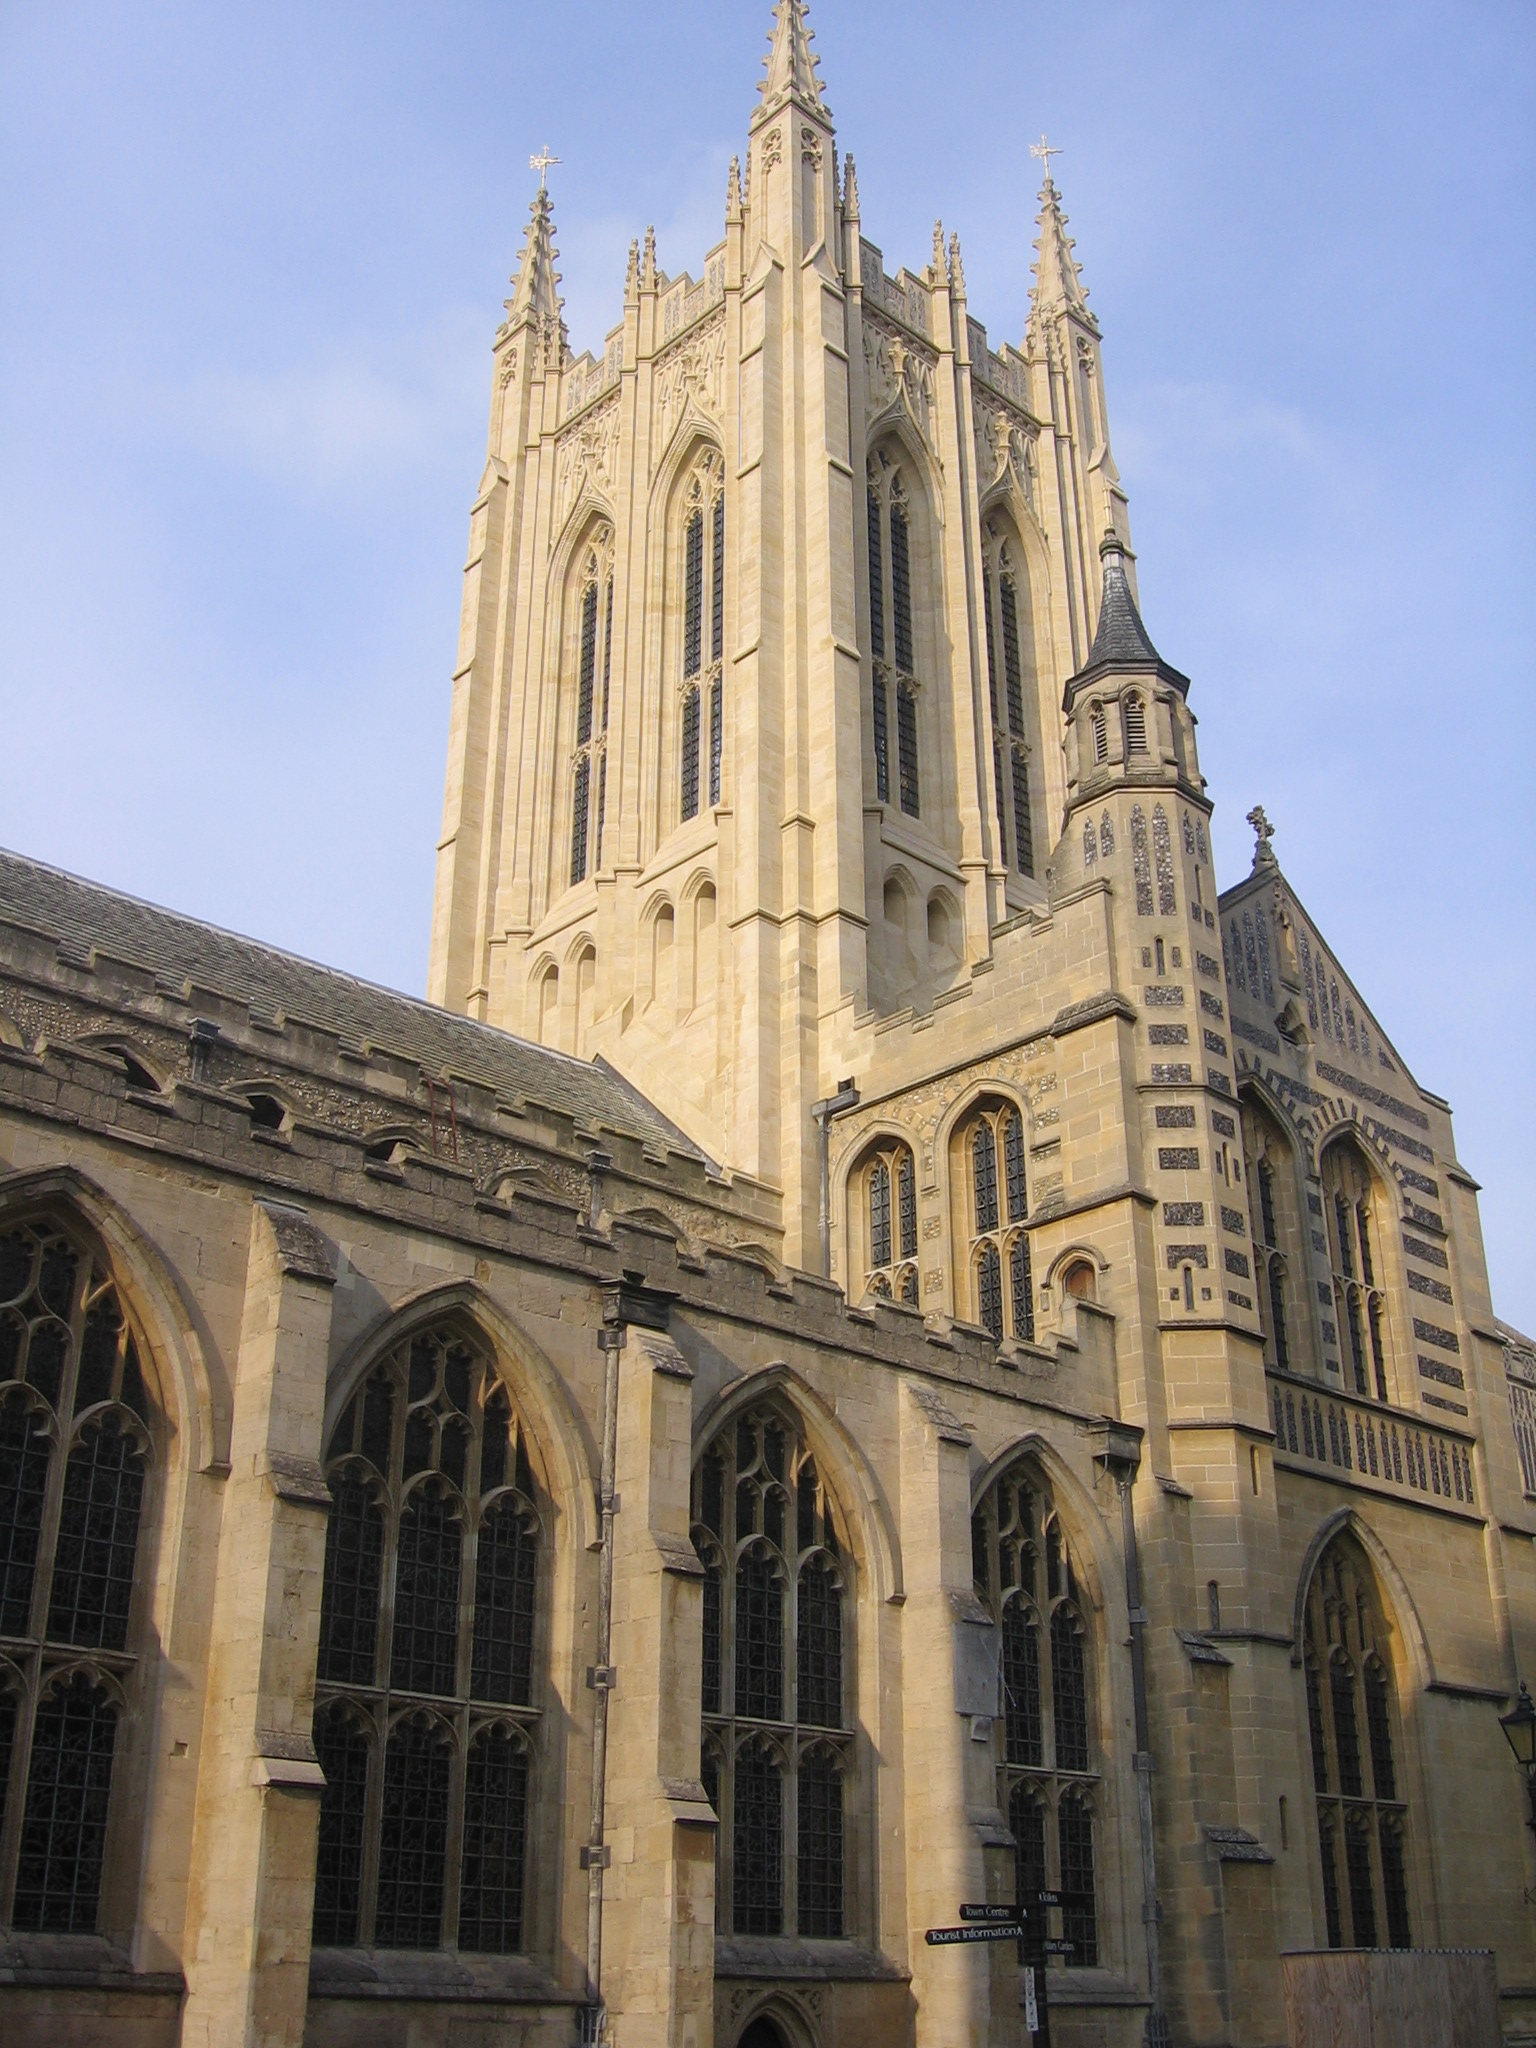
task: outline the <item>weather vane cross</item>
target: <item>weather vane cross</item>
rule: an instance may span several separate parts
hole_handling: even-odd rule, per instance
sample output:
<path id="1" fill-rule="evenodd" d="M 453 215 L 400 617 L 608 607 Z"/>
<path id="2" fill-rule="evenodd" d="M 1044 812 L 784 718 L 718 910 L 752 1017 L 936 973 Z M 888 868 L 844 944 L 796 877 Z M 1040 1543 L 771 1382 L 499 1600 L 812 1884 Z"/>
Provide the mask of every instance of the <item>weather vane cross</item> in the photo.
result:
<path id="1" fill-rule="evenodd" d="M 1030 154 L 1042 161 L 1045 180 L 1051 182 L 1050 160 L 1053 155 L 1065 153 L 1062 148 L 1049 145 L 1046 135 L 1043 131 L 1039 143 L 1030 145 Z"/>
<path id="2" fill-rule="evenodd" d="M 547 168 L 561 164 L 563 160 L 550 152 L 547 142 L 539 153 L 529 156 L 530 167 L 538 170 L 540 174 L 540 193 L 546 189 Z"/>

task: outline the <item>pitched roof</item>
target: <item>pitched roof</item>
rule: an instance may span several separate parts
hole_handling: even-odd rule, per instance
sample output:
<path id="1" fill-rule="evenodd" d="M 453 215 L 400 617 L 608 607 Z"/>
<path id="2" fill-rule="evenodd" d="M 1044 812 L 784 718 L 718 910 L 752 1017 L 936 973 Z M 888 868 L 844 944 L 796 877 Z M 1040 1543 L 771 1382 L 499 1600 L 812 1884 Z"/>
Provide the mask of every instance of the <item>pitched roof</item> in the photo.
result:
<path id="1" fill-rule="evenodd" d="M 710 1164 L 705 1154 L 604 1060 L 583 1061 L 417 999 L 382 987 L 0 849 L 0 922 L 40 935 L 80 959 L 98 953 L 148 971 L 180 997 L 195 987 L 245 1005 L 263 1022 L 282 1017 L 334 1034 L 349 1045 L 372 1047 L 438 1074 L 453 1073 L 489 1089 L 506 1102 L 530 1101 L 596 1129 L 606 1130 Z"/>

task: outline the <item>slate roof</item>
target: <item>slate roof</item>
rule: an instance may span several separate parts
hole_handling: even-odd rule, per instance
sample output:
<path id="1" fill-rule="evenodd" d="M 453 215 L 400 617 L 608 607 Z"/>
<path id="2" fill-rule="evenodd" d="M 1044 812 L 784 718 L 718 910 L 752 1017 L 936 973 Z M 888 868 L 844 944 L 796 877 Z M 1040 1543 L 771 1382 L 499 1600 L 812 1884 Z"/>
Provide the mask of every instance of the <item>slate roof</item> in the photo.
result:
<path id="1" fill-rule="evenodd" d="M 1163 661 L 1145 628 L 1125 571 L 1124 556 L 1117 538 L 1110 534 L 1101 546 L 1102 574 L 1102 597 L 1094 639 L 1085 666 L 1068 680 L 1065 693 L 1066 708 L 1070 709 L 1077 693 L 1086 682 L 1104 672 L 1122 668 L 1152 670 L 1187 694 L 1188 678 Z"/>
<path id="2" fill-rule="evenodd" d="M 710 1164 L 700 1149 L 604 1060 L 582 1061 L 457 1014 L 0 849 L 0 921 L 42 935 L 82 962 L 96 952 L 151 972 L 170 992 L 185 999 L 194 987 L 243 1003 L 264 1023 L 288 1019 L 334 1034 L 349 1046 L 375 1048 L 436 1074 L 448 1072 L 482 1085 L 507 1102 L 529 1101 L 587 1124 Z"/>

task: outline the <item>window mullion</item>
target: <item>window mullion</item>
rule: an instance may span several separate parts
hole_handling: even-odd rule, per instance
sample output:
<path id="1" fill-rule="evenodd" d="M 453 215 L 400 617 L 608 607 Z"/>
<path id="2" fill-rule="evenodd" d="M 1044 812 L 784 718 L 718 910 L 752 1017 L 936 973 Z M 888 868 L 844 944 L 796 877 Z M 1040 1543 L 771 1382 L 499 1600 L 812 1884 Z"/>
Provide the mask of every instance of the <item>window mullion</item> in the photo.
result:
<path id="1" fill-rule="evenodd" d="M 359 1899 L 358 1944 L 365 1949 L 373 1945 L 382 1817 L 382 1790 L 389 1721 L 389 1702 L 387 1696 L 375 1702 L 354 1701 L 355 1706 L 369 1714 L 372 1725 L 363 1835 L 363 1862 Z"/>
<path id="2" fill-rule="evenodd" d="M 470 1709 L 462 1696 L 453 1711 L 456 1740 L 450 1766 L 448 1813 L 445 1846 L 441 1946 L 446 1950 L 456 1950 L 458 1946 L 463 1835 L 469 1738 Z M 461 1695 L 468 1689 L 461 1683 Z M 526 1942 L 526 1900 L 524 1938 Z"/>
<path id="3" fill-rule="evenodd" d="M 13 1919 L 18 1855 L 29 1777 L 35 1713 L 42 1683 L 41 1654 L 35 1650 L 29 1654 L 17 1700 L 17 1721 L 3 1829 L 0 1833 L 0 1926 L 11 1927 Z"/>

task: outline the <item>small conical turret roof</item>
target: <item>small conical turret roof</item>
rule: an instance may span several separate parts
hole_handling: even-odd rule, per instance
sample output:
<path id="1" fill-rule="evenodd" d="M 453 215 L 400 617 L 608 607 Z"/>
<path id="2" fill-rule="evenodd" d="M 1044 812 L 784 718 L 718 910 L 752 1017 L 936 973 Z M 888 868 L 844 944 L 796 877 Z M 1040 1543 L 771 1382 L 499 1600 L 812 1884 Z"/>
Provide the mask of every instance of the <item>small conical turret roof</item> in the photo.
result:
<path id="1" fill-rule="evenodd" d="M 527 320 L 561 319 L 562 303 L 558 290 L 560 279 L 554 265 L 558 253 L 553 242 L 554 223 L 548 190 L 541 186 L 532 203 L 512 299 L 507 302 L 509 324 L 515 326 Z"/>
<path id="2" fill-rule="evenodd" d="M 763 111 L 790 96 L 826 114 L 830 112 L 822 98 L 821 83 L 816 74 L 818 61 L 809 49 L 815 33 L 808 25 L 804 0 L 775 0 L 773 28 L 770 33 L 770 54 L 766 61 L 766 76 L 759 89 L 764 103 Z"/>
<path id="3" fill-rule="evenodd" d="M 1067 682 L 1066 699 L 1068 709 L 1082 685 L 1105 673 L 1119 670 L 1152 671 L 1187 694 L 1188 678 L 1165 663 L 1150 639 L 1134 597 L 1126 571 L 1124 541 L 1112 528 L 1101 541 L 1102 589 L 1100 608 L 1094 639 L 1085 666 Z"/>

